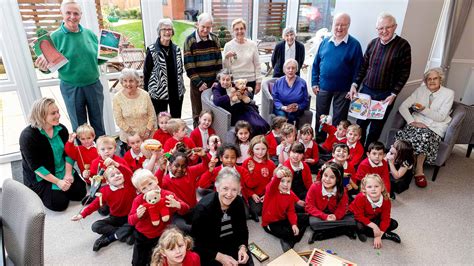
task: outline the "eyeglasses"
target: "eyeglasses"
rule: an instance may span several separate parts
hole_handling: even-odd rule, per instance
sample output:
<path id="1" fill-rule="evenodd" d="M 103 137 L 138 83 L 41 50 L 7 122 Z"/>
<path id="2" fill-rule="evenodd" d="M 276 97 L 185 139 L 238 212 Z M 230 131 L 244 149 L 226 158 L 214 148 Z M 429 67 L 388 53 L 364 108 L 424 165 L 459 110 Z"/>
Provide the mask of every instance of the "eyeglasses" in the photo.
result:
<path id="1" fill-rule="evenodd" d="M 349 26 L 349 24 L 337 24 L 333 26 L 336 28 L 340 27 L 343 28 L 348 28 Z"/>
<path id="2" fill-rule="evenodd" d="M 391 29 L 396 25 L 390 25 L 392 26 L 379 27 L 375 28 L 379 31 L 383 31 Z"/>
<path id="3" fill-rule="evenodd" d="M 172 29 L 160 29 L 160 31 L 165 32 L 171 32 L 174 30 Z"/>
<path id="4" fill-rule="evenodd" d="M 435 81 L 440 79 L 440 77 L 435 77 L 431 78 L 427 78 L 427 81 Z"/>

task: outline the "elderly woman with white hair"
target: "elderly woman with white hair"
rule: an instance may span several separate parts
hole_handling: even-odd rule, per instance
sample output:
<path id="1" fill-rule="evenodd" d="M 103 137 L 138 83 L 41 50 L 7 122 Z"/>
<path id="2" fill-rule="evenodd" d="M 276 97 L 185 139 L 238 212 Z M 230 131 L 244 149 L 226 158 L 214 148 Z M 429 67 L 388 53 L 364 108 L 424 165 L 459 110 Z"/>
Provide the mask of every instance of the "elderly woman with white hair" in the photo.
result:
<path id="1" fill-rule="evenodd" d="M 119 79 L 123 88 L 113 97 L 113 109 L 115 122 L 120 129 L 120 140 L 125 144 L 128 142 L 126 138 L 136 132 L 144 139 L 151 138 L 156 128 L 156 114 L 149 94 L 145 91 L 139 88 L 140 80 L 140 76 L 136 70 L 127 68 L 122 70 Z"/>
<path id="2" fill-rule="evenodd" d="M 309 96 L 306 81 L 295 74 L 298 72 L 298 62 L 294 59 L 291 58 L 286 60 L 283 66 L 285 76 L 279 78 L 275 83 L 272 90 L 272 96 L 274 100 L 274 115 L 286 117 L 289 123 L 295 122 L 303 114 L 305 109 L 309 106 Z"/>
<path id="3" fill-rule="evenodd" d="M 64 211 L 68 206 L 70 200 L 79 201 L 85 196 L 86 192 L 85 183 L 81 181 L 77 173 L 73 169 L 74 161 L 65 154 L 64 147 L 69 135 L 67 128 L 59 122 L 60 116 L 59 109 L 54 99 L 48 98 L 40 98 L 34 102 L 29 115 L 29 125 L 22 131 L 19 141 L 22 158 L 23 178 L 23 183 L 37 194 L 48 209 L 55 211 Z"/>
<path id="4" fill-rule="evenodd" d="M 195 251 L 200 255 L 201 265 L 254 265 L 247 248 L 249 234 L 246 221 L 245 206 L 244 199 L 240 196 L 241 188 L 240 175 L 234 168 L 228 167 L 223 167 L 217 177 L 215 183 L 216 191 L 206 195 L 199 202 L 194 209 L 193 224 L 191 234 L 195 241 Z"/>
<path id="5" fill-rule="evenodd" d="M 446 132 L 448 125 L 451 120 L 450 114 L 454 99 L 454 91 L 441 85 L 444 77 L 444 74 L 441 68 L 432 68 L 425 72 L 424 77 L 424 83 L 411 94 L 399 107 L 399 111 L 408 124 L 396 134 L 396 140 L 404 140 L 411 143 L 416 157 L 415 180 L 416 185 L 420 187 L 426 187 L 427 183 L 423 170 L 424 163 L 433 164 L 436 159 L 439 145 Z"/>
<path id="6" fill-rule="evenodd" d="M 144 89 L 150 94 L 156 114 L 168 111 L 168 105 L 170 114 L 174 118 L 180 118 L 182 109 L 183 99 L 185 92 L 185 88 L 183 78 L 183 62 L 181 49 L 170 40 L 174 34 L 173 24 L 171 20 L 167 18 L 159 20 L 157 29 L 158 33 L 158 37 L 155 43 L 147 47 L 147 52 L 143 71 L 144 75 Z"/>
<path id="7" fill-rule="evenodd" d="M 296 31 L 294 27 L 290 26 L 285 28 L 282 33 L 282 37 L 284 40 L 278 43 L 275 47 L 272 56 L 271 61 L 273 68 L 273 78 L 278 78 L 284 76 L 283 65 L 286 60 L 290 58 L 295 59 L 298 63 L 298 70 L 296 75 L 300 76 L 300 70 L 303 66 L 304 61 L 305 57 L 305 48 L 303 44 L 296 40 Z"/>

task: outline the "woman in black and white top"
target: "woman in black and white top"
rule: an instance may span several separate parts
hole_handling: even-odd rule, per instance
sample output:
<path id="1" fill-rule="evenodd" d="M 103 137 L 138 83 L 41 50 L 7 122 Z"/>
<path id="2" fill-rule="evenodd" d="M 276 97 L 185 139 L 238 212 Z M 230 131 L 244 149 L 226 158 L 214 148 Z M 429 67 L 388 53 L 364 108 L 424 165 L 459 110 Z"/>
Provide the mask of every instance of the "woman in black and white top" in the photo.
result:
<path id="1" fill-rule="evenodd" d="M 174 34 L 173 25 L 171 19 L 161 19 L 158 24 L 158 37 L 156 42 L 148 47 L 143 73 L 144 73 L 144 89 L 149 93 L 153 103 L 155 111 L 157 115 L 163 111 L 168 111 L 168 104 L 170 113 L 173 118 L 181 118 L 181 114 L 183 99 L 185 93 L 185 89 L 183 79 L 183 67 L 182 54 L 180 49 L 176 44 L 172 43 L 171 39 Z"/>
<path id="2" fill-rule="evenodd" d="M 247 248 L 249 235 L 246 220 L 244 201 L 240 195 L 240 175 L 234 168 L 224 167 L 219 173 L 215 181 L 216 192 L 211 193 L 202 198 L 195 208 L 194 213 L 192 230 L 191 234 L 195 241 L 195 250 L 200 256 L 202 265 L 254 265 Z"/>

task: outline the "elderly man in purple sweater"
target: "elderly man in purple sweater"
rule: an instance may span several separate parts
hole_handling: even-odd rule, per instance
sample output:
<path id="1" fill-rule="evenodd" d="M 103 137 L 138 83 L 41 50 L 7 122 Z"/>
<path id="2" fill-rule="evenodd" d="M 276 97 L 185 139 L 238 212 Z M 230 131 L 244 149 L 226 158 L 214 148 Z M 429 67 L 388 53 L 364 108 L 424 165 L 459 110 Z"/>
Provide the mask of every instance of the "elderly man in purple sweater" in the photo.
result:
<path id="1" fill-rule="evenodd" d="M 318 52 L 314 60 L 312 74 L 312 86 L 313 92 L 317 95 L 316 102 L 316 132 L 318 132 L 319 126 L 319 119 L 321 115 L 328 115 L 330 110 L 331 102 L 333 103 L 333 125 L 337 126 L 341 120 L 347 120 L 350 101 L 345 97 L 350 90 L 351 84 L 355 82 L 363 57 L 361 46 L 358 40 L 348 34 L 351 20 L 349 15 L 345 13 L 339 13 L 334 18 L 332 28 L 333 33 L 331 37 L 323 40 L 319 47 Z"/>
<path id="2" fill-rule="evenodd" d="M 357 93 L 357 89 L 360 88 L 360 92 L 370 95 L 373 100 L 383 101 L 389 104 L 382 120 L 375 120 L 371 119 L 363 120 L 358 119 L 357 123 L 362 128 L 363 132 L 361 139 L 361 143 L 367 148 L 369 144 L 379 139 L 384 125 L 393 107 L 393 104 L 397 96 L 403 88 L 409 78 L 411 67 L 411 48 L 409 42 L 394 33 L 397 27 L 396 19 L 391 15 L 387 13 L 383 13 L 378 16 L 377 21 L 376 28 L 378 32 L 378 37 L 372 40 L 368 45 L 364 57 L 364 61 L 361 67 L 355 82 L 352 86 L 348 95 L 352 100 Z"/>

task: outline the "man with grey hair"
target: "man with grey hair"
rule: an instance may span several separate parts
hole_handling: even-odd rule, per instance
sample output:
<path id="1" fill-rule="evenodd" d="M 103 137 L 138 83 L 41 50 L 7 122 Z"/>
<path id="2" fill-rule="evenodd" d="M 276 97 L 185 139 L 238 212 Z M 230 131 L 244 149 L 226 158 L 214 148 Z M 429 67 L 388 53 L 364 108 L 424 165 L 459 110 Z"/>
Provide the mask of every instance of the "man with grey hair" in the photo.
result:
<path id="1" fill-rule="evenodd" d="M 211 15 L 207 13 L 203 13 L 198 16 L 197 29 L 186 38 L 184 45 L 184 65 L 187 74 L 190 80 L 190 85 L 191 91 L 190 96 L 191 100 L 193 121 L 194 127 L 198 126 L 199 115 L 202 109 L 201 95 L 204 90 L 211 88 L 216 79 L 216 75 L 222 68 L 222 58 L 219 41 L 218 37 L 210 31 L 212 31 L 213 19 Z"/>
<path id="2" fill-rule="evenodd" d="M 409 77 L 411 68 L 411 47 L 407 40 L 395 34 L 397 26 L 396 19 L 390 14 L 383 12 L 377 17 L 376 28 L 378 32 L 378 37 L 374 39 L 368 44 L 360 70 L 356 79 L 352 85 L 348 97 L 353 99 L 358 91 L 370 95 L 373 100 L 383 101 L 388 104 L 384 117 L 380 120 L 369 119 L 365 120 L 358 119 L 357 123 L 362 129 L 361 143 L 367 148 L 369 144 L 379 139 L 385 123 L 392 109 L 396 97 L 401 91 L 405 85 Z"/>
<path id="3" fill-rule="evenodd" d="M 107 61 L 97 59 L 98 47 L 98 40 L 96 35 L 91 30 L 84 28 L 80 24 L 82 13 L 80 5 L 72 0 L 64 0 L 61 5 L 61 13 L 63 18 L 63 22 L 58 29 L 51 33 L 51 38 L 56 48 L 68 59 L 68 63 L 63 66 L 58 70 L 60 82 L 60 90 L 65 103 L 72 127 L 74 132 L 79 125 L 85 124 L 89 118 L 91 125 L 94 129 L 97 137 L 104 135 L 105 133 L 103 118 L 103 103 L 104 97 L 102 85 L 99 80 L 100 74 L 98 65 Z M 35 65 L 43 72 L 49 72 L 48 67 L 49 63 L 42 55 L 35 61 Z"/>
<path id="4" fill-rule="evenodd" d="M 337 126 L 341 120 L 347 120 L 350 101 L 346 99 L 346 95 L 349 91 L 352 83 L 354 83 L 363 59 L 362 49 L 359 41 L 352 36 L 348 34 L 351 20 L 347 13 L 340 13 L 334 16 L 332 27 L 332 36 L 323 40 L 320 45 L 314 60 L 312 71 L 312 86 L 313 92 L 317 95 L 316 100 L 316 134 L 318 134 L 321 115 L 328 115 L 332 102 L 333 108 L 333 125 Z"/>
<path id="5" fill-rule="evenodd" d="M 273 52 L 271 60 L 272 64 L 274 70 L 273 77 L 276 78 L 284 76 L 283 65 L 286 60 L 291 58 L 296 60 L 298 63 L 298 70 L 296 74 L 299 76 L 301 68 L 303 67 L 303 63 L 305 58 L 305 49 L 303 44 L 296 40 L 296 33 L 295 28 L 291 26 L 284 29 L 282 33 L 282 36 L 284 40 L 277 44 Z"/>

